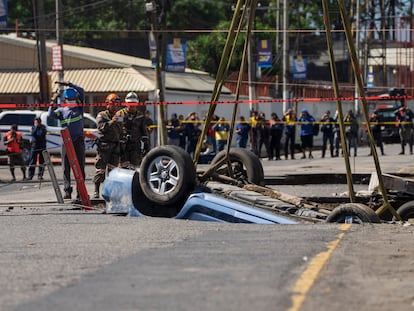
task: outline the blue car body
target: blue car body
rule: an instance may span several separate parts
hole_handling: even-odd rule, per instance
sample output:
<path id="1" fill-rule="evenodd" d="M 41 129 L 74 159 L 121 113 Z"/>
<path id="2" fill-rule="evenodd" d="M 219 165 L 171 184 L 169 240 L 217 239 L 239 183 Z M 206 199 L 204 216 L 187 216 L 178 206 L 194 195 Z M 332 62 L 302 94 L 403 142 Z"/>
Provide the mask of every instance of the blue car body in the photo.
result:
<path id="1" fill-rule="evenodd" d="M 289 218 L 273 214 L 257 209 L 236 201 L 227 199 L 215 194 L 195 191 L 187 199 L 184 203 L 180 211 L 175 217 L 177 219 L 184 219 L 202 221 L 207 221 L 229 223 L 279 224 L 297 224 L 297 222 Z M 135 174 L 139 173 L 135 171 L 117 168 L 111 171 L 104 183 L 102 194 L 105 200 L 107 213 L 120 214 L 127 214 L 131 216 L 145 216 L 139 212 L 141 206 L 134 206 L 132 183 Z M 135 204 L 139 205 L 139 201 Z"/>

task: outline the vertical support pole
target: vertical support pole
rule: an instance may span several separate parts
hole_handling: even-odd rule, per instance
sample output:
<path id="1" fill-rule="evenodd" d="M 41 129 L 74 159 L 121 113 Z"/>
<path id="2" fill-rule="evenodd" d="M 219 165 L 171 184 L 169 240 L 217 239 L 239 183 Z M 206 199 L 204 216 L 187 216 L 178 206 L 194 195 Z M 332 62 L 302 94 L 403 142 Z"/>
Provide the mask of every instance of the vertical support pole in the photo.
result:
<path id="1" fill-rule="evenodd" d="M 69 162 L 76 181 L 77 189 L 80 195 L 81 205 L 91 207 L 90 199 L 87 191 L 82 173 L 79 164 L 74 148 L 72 140 L 68 128 L 61 129 L 61 134 L 64 145 Z M 90 208 L 85 208 L 88 209 Z"/>
<path id="2" fill-rule="evenodd" d="M 57 202 L 61 204 L 65 203 L 64 202 L 61 191 L 60 190 L 58 182 L 51 160 L 49 152 L 47 150 L 43 150 L 42 153 L 45 163 L 48 168 L 54 190 L 57 198 Z"/>

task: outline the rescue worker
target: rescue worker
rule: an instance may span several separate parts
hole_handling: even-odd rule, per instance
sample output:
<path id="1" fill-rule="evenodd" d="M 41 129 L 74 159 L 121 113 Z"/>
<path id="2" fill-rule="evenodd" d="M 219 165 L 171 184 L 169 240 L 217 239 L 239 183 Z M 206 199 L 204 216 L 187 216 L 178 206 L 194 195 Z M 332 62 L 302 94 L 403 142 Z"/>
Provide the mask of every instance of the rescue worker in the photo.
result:
<path id="1" fill-rule="evenodd" d="M 21 142 L 22 140 L 22 134 L 18 130 L 18 126 L 15 124 L 13 124 L 8 132 L 5 134 L 4 141 L 9 159 L 9 166 L 12 177 L 12 181 L 16 181 L 15 172 L 15 165 L 20 165 L 23 176 L 23 180 L 26 180 L 26 166 L 23 159 L 22 154 Z"/>
<path id="2" fill-rule="evenodd" d="M 61 121 L 62 127 L 67 127 L 69 131 L 73 145 L 83 178 L 85 180 L 85 150 L 84 127 L 84 88 L 70 82 L 57 82 L 60 84 L 66 86 L 66 88 L 63 93 L 63 103 L 56 107 L 56 101 L 52 101 L 48 111 L 48 117 L 55 119 L 59 119 Z M 64 144 L 62 144 L 62 161 L 64 176 L 64 193 L 65 191 L 64 199 L 71 199 L 72 189 L 70 172 L 71 168 Z M 77 196 L 79 199 L 79 192 Z"/>
<path id="3" fill-rule="evenodd" d="M 125 99 L 126 107 L 120 110 L 117 114 L 123 118 L 123 128 L 121 140 L 121 146 L 120 163 L 121 167 L 134 169 L 141 164 L 143 156 L 143 143 L 142 141 L 143 137 L 148 137 L 148 132 L 144 114 L 138 110 L 139 98 L 135 92 L 131 92 L 126 95 Z"/>
<path id="4" fill-rule="evenodd" d="M 106 110 L 99 112 L 96 118 L 98 130 L 100 134 L 97 145 L 97 150 L 98 152 L 95 164 L 96 171 L 93 180 L 95 187 L 94 194 L 94 198 L 99 198 L 100 188 L 100 184 L 104 182 L 106 174 L 110 172 L 112 168 L 117 167 L 119 163 L 120 151 L 120 141 L 122 130 L 122 117 L 116 114 L 121 103 L 121 98 L 113 93 L 107 96 L 105 102 L 107 106 Z"/>

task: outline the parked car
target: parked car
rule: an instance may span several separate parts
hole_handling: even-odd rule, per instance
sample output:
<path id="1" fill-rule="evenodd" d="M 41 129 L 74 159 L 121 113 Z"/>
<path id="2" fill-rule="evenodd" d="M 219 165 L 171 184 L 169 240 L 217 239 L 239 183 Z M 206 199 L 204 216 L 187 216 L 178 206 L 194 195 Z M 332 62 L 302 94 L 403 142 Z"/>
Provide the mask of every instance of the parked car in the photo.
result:
<path id="1" fill-rule="evenodd" d="M 60 121 L 52 118 L 48 118 L 47 111 L 37 110 L 8 110 L 0 113 L 0 155 L 6 154 L 6 147 L 3 140 L 5 133 L 10 130 L 11 125 L 16 124 L 18 125 L 18 131 L 22 133 L 23 137 L 23 155 L 25 160 L 28 160 L 29 154 L 30 154 L 31 128 L 36 117 L 40 117 L 47 130 L 47 149 L 50 154 L 60 154 L 62 142 L 60 132 L 62 128 L 60 125 Z M 98 135 L 97 124 L 95 118 L 91 115 L 85 112 L 84 117 L 84 126 L 86 155 L 93 156 L 96 154 L 96 147 L 95 142 Z"/>

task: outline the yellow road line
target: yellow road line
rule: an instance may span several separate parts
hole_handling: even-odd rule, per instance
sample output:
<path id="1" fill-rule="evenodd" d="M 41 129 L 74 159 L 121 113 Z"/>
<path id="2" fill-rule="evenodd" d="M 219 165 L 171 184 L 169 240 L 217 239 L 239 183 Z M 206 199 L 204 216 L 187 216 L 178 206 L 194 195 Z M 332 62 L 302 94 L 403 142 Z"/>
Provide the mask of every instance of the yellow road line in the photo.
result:
<path id="1" fill-rule="evenodd" d="M 293 289 L 292 300 L 292 307 L 289 308 L 288 311 L 299 311 L 303 304 L 305 300 L 308 293 L 312 287 L 322 269 L 342 239 L 345 235 L 345 233 L 340 233 L 337 238 L 337 239 L 329 243 L 326 251 L 324 251 L 316 255 L 309 264 L 308 268 L 303 272 L 297 281 Z M 340 226 L 340 230 L 344 231 L 348 230 L 351 226 L 351 224 L 344 224 Z"/>

